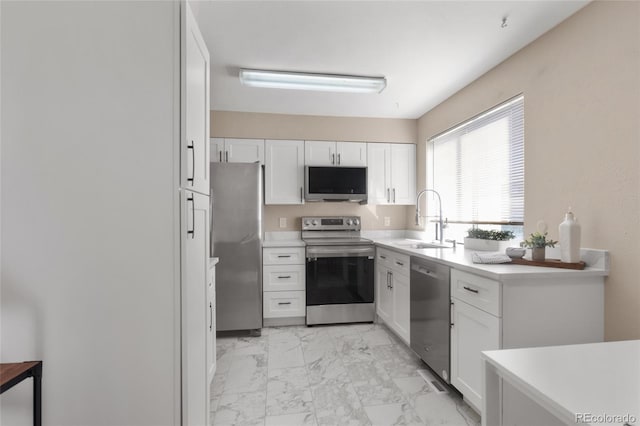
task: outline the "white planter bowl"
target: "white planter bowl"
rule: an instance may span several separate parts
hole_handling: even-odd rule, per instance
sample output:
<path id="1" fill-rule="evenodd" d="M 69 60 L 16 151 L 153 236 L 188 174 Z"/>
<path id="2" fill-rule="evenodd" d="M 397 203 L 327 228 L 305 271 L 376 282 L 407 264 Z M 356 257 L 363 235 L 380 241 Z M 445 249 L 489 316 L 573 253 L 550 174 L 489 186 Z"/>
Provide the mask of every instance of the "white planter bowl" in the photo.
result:
<path id="1" fill-rule="evenodd" d="M 464 237 L 464 248 L 467 249 L 481 251 L 488 251 L 503 252 L 509 247 L 515 247 L 519 246 L 516 242 L 516 240 L 501 241 L 493 240 L 489 240 L 472 238 Z"/>

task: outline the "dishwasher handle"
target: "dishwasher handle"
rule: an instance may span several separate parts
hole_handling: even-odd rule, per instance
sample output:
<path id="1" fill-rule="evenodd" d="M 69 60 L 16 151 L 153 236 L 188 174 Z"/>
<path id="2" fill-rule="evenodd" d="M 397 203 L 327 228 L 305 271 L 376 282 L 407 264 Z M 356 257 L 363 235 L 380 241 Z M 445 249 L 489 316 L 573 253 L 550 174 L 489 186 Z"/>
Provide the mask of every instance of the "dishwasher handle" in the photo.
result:
<path id="1" fill-rule="evenodd" d="M 438 278 L 438 275 L 433 271 L 425 267 L 420 265 L 415 264 L 411 266 L 412 270 L 424 275 L 426 275 L 434 278 Z"/>

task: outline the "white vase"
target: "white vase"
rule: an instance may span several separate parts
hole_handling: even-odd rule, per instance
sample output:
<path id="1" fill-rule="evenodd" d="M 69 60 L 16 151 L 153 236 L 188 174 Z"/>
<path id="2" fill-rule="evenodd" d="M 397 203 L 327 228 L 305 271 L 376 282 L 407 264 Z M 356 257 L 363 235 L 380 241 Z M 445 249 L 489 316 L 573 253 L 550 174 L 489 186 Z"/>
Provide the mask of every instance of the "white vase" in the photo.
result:
<path id="1" fill-rule="evenodd" d="M 580 250 L 581 228 L 571 211 L 570 211 L 565 215 L 565 219 L 559 226 L 559 239 L 561 259 L 562 262 L 575 263 L 580 261 Z"/>

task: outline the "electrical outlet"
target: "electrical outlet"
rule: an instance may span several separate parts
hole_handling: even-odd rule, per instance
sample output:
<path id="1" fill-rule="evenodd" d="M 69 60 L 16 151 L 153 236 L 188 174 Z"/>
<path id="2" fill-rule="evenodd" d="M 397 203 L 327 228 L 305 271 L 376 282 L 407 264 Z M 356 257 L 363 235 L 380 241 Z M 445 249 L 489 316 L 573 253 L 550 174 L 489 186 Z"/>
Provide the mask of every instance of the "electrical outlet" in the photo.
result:
<path id="1" fill-rule="evenodd" d="M 391 224 L 391 218 L 389 217 L 384 217 L 384 226 L 390 226 Z"/>
<path id="2" fill-rule="evenodd" d="M 279 227 L 282 228 L 286 228 L 287 224 L 287 219 L 286 217 L 283 217 L 279 218 Z"/>

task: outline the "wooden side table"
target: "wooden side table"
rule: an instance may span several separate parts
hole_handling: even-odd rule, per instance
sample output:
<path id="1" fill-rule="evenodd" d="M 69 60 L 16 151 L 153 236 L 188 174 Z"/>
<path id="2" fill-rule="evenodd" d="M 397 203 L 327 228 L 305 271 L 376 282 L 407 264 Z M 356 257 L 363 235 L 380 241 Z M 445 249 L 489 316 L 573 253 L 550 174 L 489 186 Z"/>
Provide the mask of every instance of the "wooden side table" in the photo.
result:
<path id="1" fill-rule="evenodd" d="M 0 364 L 0 394 L 1 394 L 27 378 L 33 377 L 34 381 L 33 394 L 33 422 L 34 426 L 41 426 L 41 393 L 42 361 L 31 361 L 19 363 L 4 363 Z"/>

